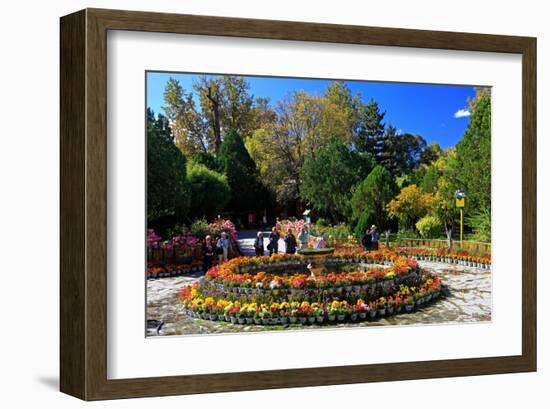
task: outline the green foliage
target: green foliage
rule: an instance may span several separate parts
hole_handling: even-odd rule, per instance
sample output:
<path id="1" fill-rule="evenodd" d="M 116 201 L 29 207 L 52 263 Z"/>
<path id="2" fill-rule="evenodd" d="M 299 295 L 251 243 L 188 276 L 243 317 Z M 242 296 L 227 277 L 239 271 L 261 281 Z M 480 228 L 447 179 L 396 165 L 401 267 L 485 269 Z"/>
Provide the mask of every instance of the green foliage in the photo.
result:
<path id="1" fill-rule="evenodd" d="M 359 107 L 358 112 L 359 119 L 358 124 L 358 131 L 354 139 L 354 143 L 357 150 L 361 152 L 368 152 L 378 161 L 384 145 L 384 135 L 385 125 L 383 121 L 386 113 L 381 111 L 377 102 L 373 98 L 367 104 Z"/>
<path id="2" fill-rule="evenodd" d="M 185 187 L 186 169 L 186 159 L 173 143 L 171 132 L 166 119 L 160 114 L 156 120 L 152 111 L 148 110 L 147 115 L 147 214 L 148 222 L 164 217 L 184 214 L 189 206 L 189 198 Z"/>
<path id="3" fill-rule="evenodd" d="M 443 152 L 442 148 L 437 143 L 433 142 L 431 142 L 422 153 L 420 156 L 420 163 L 422 164 L 429 165 L 439 159 Z"/>
<path id="4" fill-rule="evenodd" d="M 442 224 L 440 220 L 437 216 L 427 215 L 420 219 L 415 225 L 420 234 L 424 238 L 436 238 L 440 236 L 441 232 Z"/>
<path id="5" fill-rule="evenodd" d="M 368 229 L 375 223 L 375 215 L 368 211 L 366 211 L 361 214 L 355 227 L 354 232 L 355 236 L 360 240 Z"/>
<path id="6" fill-rule="evenodd" d="M 324 218 L 320 217 L 316 222 L 315 225 L 320 228 L 323 228 L 329 226 L 328 222 Z"/>
<path id="7" fill-rule="evenodd" d="M 440 175 L 440 174 L 437 168 L 433 166 L 430 166 L 425 169 L 424 175 L 421 181 L 419 186 L 421 190 L 427 193 L 435 193 Z"/>
<path id="8" fill-rule="evenodd" d="M 187 169 L 187 184 L 191 197 L 190 216 L 201 218 L 212 218 L 221 212 L 228 202 L 231 196 L 231 191 L 225 176 L 209 169 L 205 166 L 197 163 L 189 162 Z"/>
<path id="9" fill-rule="evenodd" d="M 473 239 L 477 241 L 487 242 L 491 242 L 491 210 L 487 208 L 482 208 L 471 216 L 467 218 L 466 222 L 474 229 L 474 235 Z"/>
<path id="10" fill-rule="evenodd" d="M 411 172 L 419 165 L 421 156 L 426 147 L 426 142 L 422 136 L 405 133 L 406 134 L 400 134 L 394 126 L 388 126 L 384 135 L 382 149 L 380 153 L 378 162 L 386 168 L 391 174 L 396 176 Z"/>
<path id="11" fill-rule="evenodd" d="M 201 164 L 205 166 L 210 169 L 220 173 L 223 171 L 221 168 L 219 163 L 216 157 L 212 154 L 204 151 L 200 151 L 193 155 L 191 159 L 193 162 Z"/>
<path id="12" fill-rule="evenodd" d="M 382 229 L 386 227 L 387 217 L 386 206 L 394 196 L 397 190 L 395 182 L 391 175 L 384 167 L 377 165 L 368 176 L 368 177 L 358 184 L 355 188 L 351 201 L 352 214 L 354 220 L 358 220 L 365 212 L 371 215 L 374 220 L 374 223 Z"/>
<path id="13" fill-rule="evenodd" d="M 413 229 L 415 224 L 418 220 L 426 215 L 435 211 L 436 202 L 435 197 L 431 194 L 423 192 L 415 185 L 413 184 L 402 189 L 400 193 L 387 205 L 388 214 L 392 217 L 396 217 L 399 221 L 399 226 L 401 230 L 409 230 Z"/>
<path id="14" fill-rule="evenodd" d="M 312 205 L 315 209 L 335 222 L 348 220 L 351 216 L 350 200 L 353 186 L 365 176 L 360 173 L 368 168 L 365 166 L 360 167 L 360 162 L 366 159 L 357 153 L 349 150 L 347 146 L 336 138 L 332 138 L 328 145 L 319 149 L 315 154 L 307 157 L 302 167 L 300 174 L 302 181 L 300 192 L 301 198 Z"/>
<path id="15" fill-rule="evenodd" d="M 221 145 L 217 159 L 220 166 L 226 176 L 232 193 L 230 202 L 227 204 L 232 211 L 245 211 L 261 209 L 264 202 L 264 198 L 266 194 L 259 180 L 259 176 L 254 162 L 250 156 L 240 135 L 235 131 L 231 130 L 226 135 Z"/>
<path id="16" fill-rule="evenodd" d="M 449 175 L 448 177 L 453 190 L 463 190 L 467 195 L 464 211 L 466 216 L 471 216 L 483 209 L 491 210 L 491 99 L 487 92 L 479 92 L 472 104 L 469 125 L 463 137 L 456 146 L 456 156 L 450 164 Z"/>
<path id="17" fill-rule="evenodd" d="M 204 239 L 210 232 L 209 225 L 205 218 L 201 218 L 203 219 L 198 219 L 193 222 L 190 227 L 190 233 L 196 237 L 200 239 Z"/>
<path id="18" fill-rule="evenodd" d="M 174 135 L 174 141 L 177 147 L 186 155 L 192 155 L 207 149 L 207 142 L 204 138 L 205 131 L 203 122 L 200 114 L 196 108 L 192 93 L 185 91 L 178 80 L 170 78 L 165 86 L 164 97 L 165 104 L 163 108 L 172 126 Z"/>

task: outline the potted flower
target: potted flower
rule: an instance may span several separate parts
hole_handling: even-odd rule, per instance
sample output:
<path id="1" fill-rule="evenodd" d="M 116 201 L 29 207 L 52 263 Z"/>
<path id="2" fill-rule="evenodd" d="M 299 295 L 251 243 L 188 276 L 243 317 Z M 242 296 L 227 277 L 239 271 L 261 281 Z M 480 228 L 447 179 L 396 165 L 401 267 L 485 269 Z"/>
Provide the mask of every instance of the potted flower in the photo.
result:
<path id="1" fill-rule="evenodd" d="M 413 297 L 412 296 L 408 296 L 405 300 L 404 303 L 405 311 L 409 313 L 413 311 L 415 305 L 415 301 Z"/>
<path id="2" fill-rule="evenodd" d="M 386 315 L 386 307 L 387 309 L 386 299 L 383 297 L 382 297 L 378 300 L 377 305 L 378 311 L 378 315 L 382 317 Z"/>
<path id="3" fill-rule="evenodd" d="M 386 311 L 389 316 L 395 312 L 396 303 L 394 298 L 393 297 L 389 297 L 386 306 Z"/>

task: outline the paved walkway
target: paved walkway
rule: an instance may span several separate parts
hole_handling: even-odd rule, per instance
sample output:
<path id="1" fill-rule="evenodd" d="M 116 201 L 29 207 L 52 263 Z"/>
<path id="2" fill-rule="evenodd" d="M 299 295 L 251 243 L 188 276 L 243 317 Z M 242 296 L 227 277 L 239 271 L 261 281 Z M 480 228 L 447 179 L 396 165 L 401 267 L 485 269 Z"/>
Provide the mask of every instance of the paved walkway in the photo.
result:
<path id="1" fill-rule="evenodd" d="M 238 244 L 241 251 L 244 256 L 248 256 L 250 257 L 255 256 L 254 242 L 257 235 L 258 230 L 238 230 Z M 270 231 L 263 231 L 264 235 L 264 243 L 265 255 L 268 255 L 267 246 L 269 242 L 268 236 L 269 238 Z M 278 253 L 284 253 L 286 249 L 285 242 L 281 239 L 279 239 L 278 244 Z"/>

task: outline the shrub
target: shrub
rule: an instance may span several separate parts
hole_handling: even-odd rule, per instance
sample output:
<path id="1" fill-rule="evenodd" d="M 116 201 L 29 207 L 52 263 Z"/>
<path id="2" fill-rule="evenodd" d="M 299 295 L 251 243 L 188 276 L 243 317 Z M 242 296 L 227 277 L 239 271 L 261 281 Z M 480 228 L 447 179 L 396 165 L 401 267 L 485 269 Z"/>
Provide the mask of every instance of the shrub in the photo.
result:
<path id="1" fill-rule="evenodd" d="M 434 238 L 439 236 L 441 232 L 442 224 L 440 220 L 437 216 L 427 215 L 420 219 L 415 225 L 420 234 L 424 238 Z"/>
<path id="2" fill-rule="evenodd" d="M 230 199 L 231 192 L 226 177 L 200 164 L 190 162 L 187 167 L 187 183 L 191 199 L 190 211 L 189 212 L 191 217 L 203 217 L 210 218 L 215 216 L 223 209 Z"/>
<path id="3" fill-rule="evenodd" d="M 196 237 L 200 239 L 204 239 L 210 232 L 209 225 L 205 219 L 198 219 L 193 222 L 190 228 L 190 233 Z"/>
<path id="4" fill-rule="evenodd" d="M 373 224 L 375 219 L 372 213 L 366 211 L 361 214 L 361 215 L 355 228 L 354 232 L 356 237 L 360 240 L 363 236 L 368 228 Z"/>
<path id="5" fill-rule="evenodd" d="M 487 208 L 483 208 L 475 213 L 470 217 L 466 220 L 467 224 L 473 228 L 474 232 L 474 240 L 478 241 L 487 242 L 491 241 L 491 210 Z"/>

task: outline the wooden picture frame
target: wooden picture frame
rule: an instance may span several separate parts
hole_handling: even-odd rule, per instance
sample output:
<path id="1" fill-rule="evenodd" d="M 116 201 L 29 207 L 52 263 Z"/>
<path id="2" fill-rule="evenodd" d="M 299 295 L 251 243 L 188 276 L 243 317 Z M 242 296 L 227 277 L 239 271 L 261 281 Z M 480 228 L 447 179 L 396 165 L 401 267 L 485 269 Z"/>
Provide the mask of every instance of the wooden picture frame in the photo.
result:
<path id="1" fill-rule="evenodd" d="M 61 152 L 61 208 L 60 355 L 60 391 L 87 400 L 107 399 L 341 384 L 536 371 L 536 58 L 536 39 L 525 37 L 307 23 L 96 9 L 86 9 L 61 18 L 60 50 Z M 305 41 L 435 49 L 511 53 L 522 56 L 522 242 L 522 354 L 515 356 L 311 368 L 113 380 L 107 379 L 107 296 L 106 258 L 107 222 L 107 125 L 107 30 L 121 30 Z"/>

